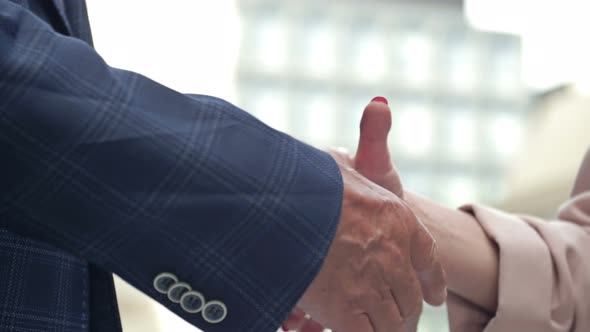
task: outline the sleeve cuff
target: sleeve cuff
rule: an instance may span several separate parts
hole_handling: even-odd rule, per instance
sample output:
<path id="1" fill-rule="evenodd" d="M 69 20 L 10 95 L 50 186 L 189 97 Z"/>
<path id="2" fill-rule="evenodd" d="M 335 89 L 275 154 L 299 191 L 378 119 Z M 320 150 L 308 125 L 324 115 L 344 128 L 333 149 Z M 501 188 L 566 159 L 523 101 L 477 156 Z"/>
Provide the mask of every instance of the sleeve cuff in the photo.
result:
<path id="1" fill-rule="evenodd" d="M 472 214 L 489 237 L 496 242 L 499 248 L 499 265 L 498 308 L 495 316 L 488 323 L 483 331 L 489 332 L 512 331 L 543 331 L 547 329 L 544 323 L 550 310 L 553 280 L 553 271 L 550 252 L 542 238 L 527 222 L 517 217 L 491 208 L 475 205 L 467 205 L 460 208 L 466 212 Z"/>

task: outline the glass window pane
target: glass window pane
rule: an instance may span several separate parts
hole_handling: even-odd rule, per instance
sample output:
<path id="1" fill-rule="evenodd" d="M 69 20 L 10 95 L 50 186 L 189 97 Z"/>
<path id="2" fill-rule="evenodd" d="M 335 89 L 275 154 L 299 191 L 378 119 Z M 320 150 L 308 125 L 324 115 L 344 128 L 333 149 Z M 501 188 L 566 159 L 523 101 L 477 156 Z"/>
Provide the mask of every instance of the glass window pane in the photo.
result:
<path id="1" fill-rule="evenodd" d="M 459 175 L 455 175 L 448 178 L 445 182 L 443 187 L 444 189 L 443 199 L 451 206 L 454 207 L 460 206 L 460 205 L 477 201 L 477 190 L 475 182 L 470 177 L 466 176 Z"/>
<path id="2" fill-rule="evenodd" d="M 426 196 L 432 196 L 432 177 L 430 173 L 409 171 L 406 171 L 402 173 L 400 172 L 403 183 L 404 188 L 413 192 Z"/>
<path id="3" fill-rule="evenodd" d="M 333 71 L 338 59 L 336 55 L 336 35 L 333 29 L 326 23 L 317 23 L 306 29 L 304 47 L 304 61 L 309 73 L 315 76 L 325 77 Z"/>
<path id="4" fill-rule="evenodd" d="M 356 72 L 360 79 L 364 81 L 376 81 L 382 79 L 384 74 L 386 58 L 384 45 L 385 41 L 380 34 L 373 31 L 368 31 L 358 35 L 358 39 L 355 46 L 357 54 L 356 55 L 355 64 Z"/>
<path id="5" fill-rule="evenodd" d="M 474 114 L 468 110 L 457 109 L 449 112 L 449 114 L 446 118 L 445 134 L 447 145 L 448 155 L 455 160 L 466 161 L 472 160 L 477 147 L 476 124 Z"/>
<path id="6" fill-rule="evenodd" d="M 332 142 L 335 130 L 334 126 L 335 120 L 335 110 L 333 102 L 325 94 L 312 98 L 307 107 L 307 136 L 311 143 L 321 146 Z"/>
<path id="7" fill-rule="evenodd" d="M 504 112 L 498 112 L 490 118 L 487 128 L 488 139 L 491 143 L 493 150 L 497 156 L 503 159 L 510 158 L 520 145 L 522 133 L 521 123 L 516 115 Z"/>
<path id="8" fill-rule="evenodd" d="M 446 55 L 446 62 L 444 65 L 447 71 L 448 79 L 450 83 L 454 85 L 455 88 L 464 90 L 472 87 L 475 83 L 476 67 L 475 63 L 476 59 L 475 51 L 469 40 L 461 34 L 459 34 L 450 40 L 447 46 Z"/>
<path id="9" fill-rule="evenodd" d="M 393 120 L 395 129 L 390 137 L 394 140 L 391 144 L 395 146 L 406 155 L 412 157 L 424 157 L 429 155 L 432 151 L 434 135 L 434 114 L 429 105 L 421 102 L 410 102 L 412 103 L 402 104 L 398 107 L 397 113 Z"/>
<path id="10" fill-rule="evenodd" d="M 286 28 L 282 22 L 275 18 L 267 18 L 261 20 L 260 24 L 256 27 L 256 50 L 258 61 L 266 70 L 277 71 L 283 68 L 287 62 L 287 35 Z"/>
<path id="11" fill-rule="evenodd" d="M 431 80 L 433 71 L 432 64 L 433 54 L 434 50 L 432 41 L 425 35 L 417 33 L 405 35 L 402 41 L 401 49 L 403 66 L 402 68 L 405 80 L 414 84 L 424 84 Z"/>
<path id="12" fill-rule="evenodd" d="M 269 89 L 257 95 L 257 98 L 254 100 L 253 105 L 252 113 L 265 123 L 274 128 L 281 131 L 288 131 L 288 115 L 286 95 L 278 90 Z"/>

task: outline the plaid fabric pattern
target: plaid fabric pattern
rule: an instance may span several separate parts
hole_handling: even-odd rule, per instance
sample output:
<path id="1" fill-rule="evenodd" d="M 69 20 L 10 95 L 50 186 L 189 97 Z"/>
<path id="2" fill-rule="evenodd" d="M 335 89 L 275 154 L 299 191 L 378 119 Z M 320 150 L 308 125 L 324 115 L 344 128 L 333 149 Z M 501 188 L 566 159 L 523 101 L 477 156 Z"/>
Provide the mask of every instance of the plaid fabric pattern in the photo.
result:
<path id="1" fill-rule="evenodd" d="M 109 301 L 115 296 L 100 296 L 110 289 L 107 271 L 112 271 L 195 326 L 209 332 L 262 331 L 274 332 L 318 272 L 336 229 L 341 207 L 342 181 L 336 164 L 328 155 L 270 128 L 228 102 L 212 97 L 180 94 L 137 74 L 108 67 L 87 42 L 63 36 L 30 11 L 7 0 L 0 0 L 0 150 L 4 154 L 0 170 L 0 227 L 10 240 L 57 247 L 51 251 L 63 256 L 51 258 L 45 269 L 68 277 L 70 287 L 63 278 L 44 281 L 39 268 L 24 268 L 38 265 L 34 253 L 23 248 L 7 249 L 6 262 L 20 258 L 21 272 L 3 272 L 1 281 L 20 275 L 21 287 L 10 286 L 0 297 L 2 317 L 15 317 L 17 307 L 30 297 L 30 287 L 39 287 L 39 299 L 51 298 L 51 293 L 68 288 L 60 304 L 44 306 L 42 316 L 60 317 L 61 322 L 36 329 L 34 320 L 2 318 L 9 331 L 68 331 L 69 324 L 99 332 L 105 321 L 118 321 Z M 228 317 L 219 324 L 208 324 L 198 315 L 187 313 L 151 287 L 155 275 L 170 271 L 210 299 L 222 300 L 228 307 Z M 79 299 L 90 307 L 86 310 L 68 308 Z M 65 7 L 65 17 L 75 16 L 77 9 Z M 68 29 L 83 23 L 79 17 Z M 71 285 L 80 284 L 78 292 Z"/>
<path id="2" fill-rule="evenodd" d="M 6 230 L 0 228 L 0 331 L 54 331 L 75 332 L 88 330 L 88 277 L 87 264 L 68 253 L 41 242 L 17 235 Z"/>

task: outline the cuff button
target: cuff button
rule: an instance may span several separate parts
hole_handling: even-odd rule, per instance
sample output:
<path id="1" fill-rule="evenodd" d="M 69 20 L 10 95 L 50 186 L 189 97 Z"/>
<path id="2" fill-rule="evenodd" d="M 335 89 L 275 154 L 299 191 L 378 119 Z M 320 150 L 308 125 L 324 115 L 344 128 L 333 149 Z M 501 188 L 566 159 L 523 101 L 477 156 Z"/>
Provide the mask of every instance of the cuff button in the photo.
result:
<path id="1" fill-rule="evenodd" d="M 200 293 L 195 291 L 190 291 L 181 296 L 180 304 L 183 310 L 189 313 L 196 313 L 200 312 L 203 308 L 205 304 L 205 300 L 204 296 Z"/>
<path id="2" fill-rule="evenodd" d="M 170 287 L 178 282 L 178 278 L 174 275 L 170 273 L 159 273 L 154 280 L 153 285 L 156 291 L 163 294 L 167 294 Z"/>
<path id="3" fill-rule="evenodd" d="M 169 300 L 175 303 L 179 303 L 182 296 L 186 293 L 190 291 L 191 291 L 191 286 L 186 283 L 182 282 L 177 282 L 169 288 L 168 292 L 168 296 Z"/>
<path id="4" fill-rule="evenodd" d="M 211 301 L 206 304 L 202 311 L 202 316 L 205 321 L 209 323 L 214 324 L 218 323 L 222 321 L 226 318 L 227 314 L 227 308 L 225 304 L 219 301 Z"/>

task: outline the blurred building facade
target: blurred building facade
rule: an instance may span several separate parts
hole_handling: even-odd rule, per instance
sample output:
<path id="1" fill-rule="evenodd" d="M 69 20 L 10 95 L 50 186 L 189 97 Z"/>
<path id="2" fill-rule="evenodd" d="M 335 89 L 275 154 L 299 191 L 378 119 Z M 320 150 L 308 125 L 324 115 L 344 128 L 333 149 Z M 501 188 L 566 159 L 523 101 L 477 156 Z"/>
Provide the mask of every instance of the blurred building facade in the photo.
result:
<path id="1" fill-rule="evenodd" d="M 454 2 L 428 2 L 342 1 L 338 2 L 243 0 L 238 2 L 242 23 L 242 43 L 236 77 L 237 103 L 272 126 L 317 146 L 340 146 L 355 149 L 360 117 L 365 105 L 376 95 L 384 95 L 390 100 L 394 114 L 394 125 L 391 136 L 392 155 L 407 187 L 447 204 L 454 205 L 470 200 L 497 202 L 505 197 L 504 169 L 519 146 L 528 103 L 528 95 L 520 76 L 521 46 L 518 36 L 477 31 L 466 26 L 461 7 Z"/>

